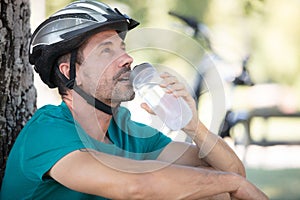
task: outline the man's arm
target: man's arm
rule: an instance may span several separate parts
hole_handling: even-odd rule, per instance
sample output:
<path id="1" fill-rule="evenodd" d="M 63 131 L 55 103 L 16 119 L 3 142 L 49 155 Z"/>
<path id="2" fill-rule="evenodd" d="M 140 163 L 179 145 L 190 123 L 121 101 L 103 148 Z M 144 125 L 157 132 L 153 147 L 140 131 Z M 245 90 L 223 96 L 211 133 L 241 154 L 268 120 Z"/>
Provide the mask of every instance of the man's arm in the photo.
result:
<path id="1" fill-rule="evenodd" d="M 231 148 L 226 143 L 223 139 L 216 135 L 212 133 L 199 121 L 198 126 L 195 132 L 194 136 L 194 140 L 199 150 L 198 157 L 202 157 L 202 159 L 212 167 L 218 170 L 237 173 L 238 174 L 245 177 L 246 175 L 245 169 L 243 164 L 241 161 Z"/>
<path id="2" fill-rule="evenodd" d="M 245 169 L 242 163 L 238 157 L 233 151 L 222 139 L 217 137 L 218 136 L 213 135 L 214 138 L 215 136 L 217 141 L 208 154 L 203 158 L 199 158 L 199 153 L 201 148 L 198 147 L 199 146 L 201 147 L 201 143 L 198 141 L 197 145 L 181 142 L 172 142 L 166 146 L 157 159 L 157 160 L 171 163 L 175 164 L 191 166 L 196 167 L 211 167 L 214 169 L 229 172 L 233 172 L 245 177 L 246 176 Z"/>
<path id="3" fill-rule="evenodd" d="M 179 82 L 177 78 L 168 73 L 164 73 L 160 75 L 164 80 L 160 87 L 166 88 L 167 92 L 176 96 L 184 98 L 189 105 L 192 111 L 193 115 L 192 119 L 188 125 L 182 130 L 189 135 L 193 140 L 196 144 L 196 146 L 190 145 L 188 148 L 186 143 L 172 143 L 168 145 L 158 158 L 159 160 L 171 162 L 169 161 L 179 157 L 179 154 L 182 155 L 176 162 L 182 164 L 188 165 L 195 166 L 195 164 L 204 165 L 204 166 L 208 165 L 218 170 L 237 173 L 245 177 L 245 170 L 243 164 L 237 156 L 233 151 L 221 138 L 214 134 L 209 131 L 199 119 L 198 114 L 194 100 L 183 84 Z M 150 108 L 145 104 L 143 104 L 143 108 L 150 112 L 151 112 Z"/>
<path id="4" fill-rule="evenodd" d="M 160 154 L 157 159 L 158 160 L 163 162 L 167 162 L 173 164 L 184 165 L 194 167 L 209 167 L 211 166 L 202 159 L 199 159 L 198 155 L 199 151 L 199 148 L 193 144 L 190 143 L 173 141 L 167 145 Z"/>
<path id="5" fill-rule="evenodd" d="M 227 192 L 239 199 L 267 199 L 267 197 L 253 185 L 242 177 L 233 173 L 216 171 L 171 164 L 158 161 L 138 161 L 105 154 L 100 152 L 82 151 L 77 150 L 67 155 L 58 161 L 50 170 L 48 174 L 54 179 L 67 187 L 80 192 L 101 196 L 113 199 L 197 199 L 209 196 Z"/>

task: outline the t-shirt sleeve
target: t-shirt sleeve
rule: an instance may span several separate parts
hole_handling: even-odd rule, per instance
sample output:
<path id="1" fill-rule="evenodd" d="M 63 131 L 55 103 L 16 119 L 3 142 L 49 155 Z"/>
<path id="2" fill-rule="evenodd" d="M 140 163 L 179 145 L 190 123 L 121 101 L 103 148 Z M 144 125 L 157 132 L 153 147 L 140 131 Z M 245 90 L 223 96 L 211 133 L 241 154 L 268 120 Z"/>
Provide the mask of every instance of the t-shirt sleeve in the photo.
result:
<path id="1" fill-rule="evenodd" d="M 76 150 L 84 148 L 84 146 L 80 139 L 75 128 L 74 124 L 70 123 L 64 123 L 64 124 L 49 122 L 42 123 L 37 123 L 27 128 L 26 137 L 24 137 L 24 144 L 21 150 L 23 153 L 21 159 L 22 168 L 28 177 L 34 179 L 43 179 L 43 177 L 51 168 L 55 163 L 68 154 Z"/>
<path id="2" fill-rule="evenodd" d="M 150 137 L 146 138 L 146 144 L 148 145 L 144 145 L 147 147 L 146 151 L 149 152 L 161 151 L 163 148 L 171 142 L 171 139 L 158 130 L 151 127 L 146 126 L 146 131 L 144 128 L 143 130 L 149 133 L 146 134 L 152 137 Z"/>
<path id="3" fill-rule="evenodd" d="M 131 127 L 136 127 L 133 129 L 135 132 L 135 137 L 139 142 L 137 143 L 142 146 L 143 150 L 142 150 L 145 155 L 145 159 L 153 160 L 156 159 L 161 152 L 171 141 L 171 139 L 158 130 L 146 125 L 135 122 L 132 122 Z"/>

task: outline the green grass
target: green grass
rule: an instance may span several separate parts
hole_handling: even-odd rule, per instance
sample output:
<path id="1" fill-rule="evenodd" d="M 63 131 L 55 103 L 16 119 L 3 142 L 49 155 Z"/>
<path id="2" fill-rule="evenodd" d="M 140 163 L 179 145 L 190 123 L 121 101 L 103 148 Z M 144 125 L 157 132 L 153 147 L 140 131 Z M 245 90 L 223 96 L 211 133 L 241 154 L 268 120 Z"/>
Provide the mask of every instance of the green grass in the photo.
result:
<path id="1" fill-rule="evenodd" d="M 271 200 L 300 200 L 300 169 L 287 169 L 273 170 L 254 168 L 247 168 L 247 178 L 253 183 L 267 194 Z"/>
<path id="2" fill-rule="evenodd" d="M 300 168 L 288 168 L 290 163 L 291 166 L 294 162 L 299 160 L 299 153 L 296 153 L 294 148 L 289 150 L 291 150 L 291 154 L 285 150 L 287 154 L 285 159 L 282 149 L 269 148 L 265 147 L 265 152 L 262 150 L 258 151 L 254 151 L 251 153 L 265 153 L 265 156 L 257 155 L 258 166 L 246 166 L 248 180 L 249 180 L 256 185 L 268 195 L 271 200 L 300 200 Z M 253 119 L 251 126 L 252 139 L 259 142 L 264 139 L 271 142 L 273 141 L 290 142 L 300 142 L 300 118 L 271 117 L 267 120 L 259 117 Z M 260 162 L 265 164 L 269 162 L 276 164 L 280 163 L 273 161 L 278 159 L 282 159 L 282 162 L 291 162 L 289 163 L 282 163 L 285 168 L 262 168 L 258 167 Z M 274 149 L 277 153 L 271 153 Z M 237 130 L 240 132 L 243 130 Z M 272 166 L 269 163 L 268 166 Z"/>

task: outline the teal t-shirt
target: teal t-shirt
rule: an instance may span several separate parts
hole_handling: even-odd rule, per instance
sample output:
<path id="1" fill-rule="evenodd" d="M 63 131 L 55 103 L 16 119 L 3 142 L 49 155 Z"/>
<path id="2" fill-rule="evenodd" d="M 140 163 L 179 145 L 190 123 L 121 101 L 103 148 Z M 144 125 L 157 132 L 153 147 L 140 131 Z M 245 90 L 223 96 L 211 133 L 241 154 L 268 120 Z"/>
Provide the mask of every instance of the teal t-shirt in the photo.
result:
<path id="1" fill-rule="evenodd" d="M 87 134 L 73 118 L 66 104 L 63 102 L 58 106 L 48 105 L 39 109 L 29 121 L 20 133 L 9 155 L 1 190 L 1 199 L 5 200 L 8 199 L 57 199 L 70 199 L 74 200 L 79 199 L 106 199 L 101 197 L 80 193 L 67 188 L 50 178 L 44 176 L 54 164 L 67 154 L 76 150 L 88 148 L 115 155 L 138 160 L 155 160 L 162 150 L 171 140 L 160 132 L 148 126 L 135 122 L 130 119 L 130 111 L 123 107 L 119 107 L 111 121 L 107 134 L 113 144 L 106 144 L 93 139 Z"/>

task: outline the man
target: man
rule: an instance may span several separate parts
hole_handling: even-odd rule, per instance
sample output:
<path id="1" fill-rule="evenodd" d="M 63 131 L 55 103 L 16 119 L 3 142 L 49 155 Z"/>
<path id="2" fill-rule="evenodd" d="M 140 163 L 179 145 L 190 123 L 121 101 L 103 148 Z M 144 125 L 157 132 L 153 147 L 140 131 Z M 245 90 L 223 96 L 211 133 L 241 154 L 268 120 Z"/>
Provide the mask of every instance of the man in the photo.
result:
<path id="1" fill-rule="evenodd" d="M 263 193 L 244 178 L 246 172 L 241 162 L 231 149 L 219 138 L 208 131 L 198 118 L 194 101 L 185 88 L 176 78 L 167 73 L 161 74 L 164 81 L 161 85 L 171 94 L 185 99 L 193 111 L 193 119 L 183 130 L 194 139 L 196 145 L 174 142 L 153 128 L 131 121 L 129 111 L 120 106 L 121 102 L 132 100 L 135 94 L 129 80 L 132 58 L 125 52 L 124 33 L 138 25 L 136 21 L 101 3 L 92 1 L 79 1 L 71 4 L 56 13 L 38 27 L 32 37 L 30 49 L 30 60 L 43 81 L 51 88 L 58 87 L 63 101 L 59 106 L 46 106 L 38 110 L 19 135 L 10 154 L 1 192 L 1 199 L 188 199 L 217 198 L 228 199 L 232 197 L 240 199 L 268 199 Z M 141 106 L 151 112 L 146 103 Z"/>

